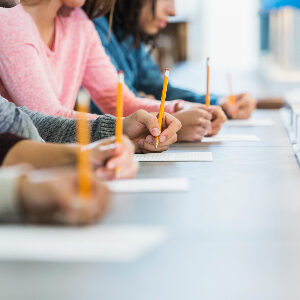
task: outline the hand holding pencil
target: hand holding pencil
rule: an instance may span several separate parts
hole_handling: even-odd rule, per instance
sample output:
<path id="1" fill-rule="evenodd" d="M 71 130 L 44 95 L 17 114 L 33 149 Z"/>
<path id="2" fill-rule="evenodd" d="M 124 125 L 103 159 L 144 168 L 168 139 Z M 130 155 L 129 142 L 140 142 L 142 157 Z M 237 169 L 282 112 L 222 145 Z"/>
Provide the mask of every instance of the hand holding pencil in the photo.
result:
<path id="1" fill-rule="evenodd" d="M 159 152 L 166 151 L 170 145 L 177 141 L 177 133 L 182 127 L 181 123 L 177 118 L 170 114 L 164 113 L 161 125 L 161 130 L 159 127 L 159 123 L 157 117 L 158 113 L 149 113 L 143 110 L 139 110 L 126 118 L 123 121 L 124 134 L 132 141 L 135 146 L 135 153 L 140 153 Z M 157 148 L 155 148 L 156 141 L 156 137 L 159 137 L 159 143 Z"/>

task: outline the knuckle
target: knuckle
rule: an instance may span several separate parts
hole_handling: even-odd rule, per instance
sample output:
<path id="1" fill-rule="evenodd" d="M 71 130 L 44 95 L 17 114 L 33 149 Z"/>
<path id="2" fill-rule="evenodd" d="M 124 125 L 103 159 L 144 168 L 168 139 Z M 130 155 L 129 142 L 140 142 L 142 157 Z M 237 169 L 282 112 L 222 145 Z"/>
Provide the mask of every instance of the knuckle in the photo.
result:
<path id="1" fill-rule="evenodd" d="M 145 111 L 141 109 L 137 110 L 136 113 L 137 117 L 142 117 L 145 113 Z"/>

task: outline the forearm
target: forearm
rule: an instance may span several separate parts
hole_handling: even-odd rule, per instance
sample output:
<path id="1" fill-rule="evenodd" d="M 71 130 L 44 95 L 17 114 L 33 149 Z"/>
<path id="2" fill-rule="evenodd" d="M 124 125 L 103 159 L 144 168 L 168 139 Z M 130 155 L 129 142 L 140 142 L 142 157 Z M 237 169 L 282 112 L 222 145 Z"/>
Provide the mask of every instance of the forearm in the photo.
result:
<path id="1" fill-rule="evenodd" d="M 60 117 L 51 116 L 28 110 L 25 106 L 20 109 L 27 114 L 31 119 L 34 124 L 37 128 L 41 136 L 46 142 L 59 143 L 74 143 L 77 141 L 76 130 L 76 120 Z M 96 120 L 90 120 L 91 128 L 91 139 L 93 142 L 101 139 L 109 137 L 114 135 L 115 129 L 115 117 L 108 115 L 99 116 Z"/>
<path id="2" fill-rule="evenodd" d="M 71 145 L 70 146 L 55 144 L 46 144 L 25 140 L 16 144 L 7 154 L 3 162 L 3 166 L 11 166 L 19 164 L 29 164 L 38 169 L 43 168 L 50 168 L 59 166 L 63 166 L 72 164 L 76 163 L 78 147 Z"/>

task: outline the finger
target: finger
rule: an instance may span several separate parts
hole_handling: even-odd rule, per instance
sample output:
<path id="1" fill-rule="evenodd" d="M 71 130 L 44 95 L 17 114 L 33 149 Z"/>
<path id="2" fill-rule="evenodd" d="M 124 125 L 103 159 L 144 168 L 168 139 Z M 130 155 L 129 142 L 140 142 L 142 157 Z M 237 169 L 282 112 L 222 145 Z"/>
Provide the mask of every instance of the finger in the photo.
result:
<path id="1" fill-rule="evenodd" d="M 209 129 L 211 125 L 211 121 L 210 121 L 203 119 L 199 119 L 198 122 L 199 127 L 201 127 L 205 129 Z"/>
<path id="2" fill-rule="evenodd" d="M 160 132 L 161 132 L 157 117 L 154 115 L 147 112 L 143 110 L 139 110 L 136 114 L 136 120 L 143 125 L 146 126 L 146 127 L 153 136 L 159 136 Z"/>
<path id="3" fill-rule="evenodd" d="M 135 151 L 135 147 L 133 143 L 127 136 L 123 136 L 123 138 L 122 142 L 129 150 L 133 155 Z"/>
<path id="4" fill-rule="evenodd" d="M 90 221 L 94 222 L 104 215 L 108 208 L 109 202 L 109 200 L 111 193 L 107 186 L 99 181 L 97 179 L 94 183 L 93 188 L 93 200 L 91 203 L 91 205 L 87 207 L 87 217 L 88 217 Z"/>
<path id="5" fill-rule="evenodd" d="M 227 120 L 227 118 L 223 110 L 219 107 L 215 107 L 213 116 L 214 114 L 213 122 L 217 122 L 221 124 L 225 123 Z"/>
<path id="6" fill-rule="evenodd" d="M 217 135 L 221 129 L 222 127 L 218 125 L 216 127 L 215 125 L 212 129 L 212 130 L 209 135 Z"/>
<path id="7" fill-rule="evenodd" d="M 140 150 L 144 153 L 151 153 L 167 151 L 168 150 L 168 146 L 164 145 L 163 146 L 160 142 L 158 145 L 158 146 L 157 150 L 154 145 L 152 145 L 145 143 L 143 148 Z"/>
<path id="8" fill-rule="evenodd" d="M 243 108 L 241 107 L 249 106 L 250 104 L 250 103 L 249 99 L 245 98 L 242 98 L 238 103 L 237 101 L 236 107 L 239 109 Z"/>
<path id="9" fill-rule="evenodd" d="M 107 163 L 107 160 L 116 155 L 120 152 L 120 147 L 117 146 L 120 146 L 114 143 L 114 144 L 101 145 L 97 146 L 92 150 L 91 155 L 91 157 L 92 163 L 96 166 L 94 167 L 103 166 Z"/>
<path id="10" fill-rule="evenodd" d="M 114 156 L 113 158 L 109 159 L 106 166 L 108 170 L 112 170 L 118 167 L 125 167 L 132 163 L 133 161 L 133 153 L 131 150 L 131 148 L 127 147 L 124 145 L 117 145 L 121 148 L 122 152 L 118 155 Z"/>
<path id="11" fill-rule="evenodd" d="M 209 129 L 199 128 L 197 131 L 197 133 L 200 137 L 201 135 L 201 139 L 207 135 L 209 131 Z"/>
<path id="12" fill-rule="evenodd" d="M 201 107 L 201 108 L 196 109 L 201 113 L 200 117 L 204 119 L 209 120 L 209 121 L 212 120 L 213 116 L 210 110 L 209 111 L 209 107 L 206 108 L 208 109 L 204 108 Z"/>
<path id="13" fill-rule="evenodd" d="M 164 143 L 165 142 L 175 135 L 176 135 L 179 130 L 180 130 L 182 126 L 180 121 L 178 120 L 173 116 L 165 112 L 163 120 L 163 124 L 162 128 L 165 128 L 160 135 L 160 139 L 159 137 L 160 142 Z"/>
<path id="14" fill-rule="evenodd" d="M 103 214 L 105 210 L 110 193 L 106 185 L 102 184 L 99 180 L 93 180 L 93 192 L 92 197 L 89 201 L 81 202 L 80 201 L 79 205 L 73 206 L 73 210 L 67 212 L 63 214 L 56 214 L 56 218 L 63 222 L 67 224 L 74 225 L 82 225 L 91 224 L 98 220 Z"/>
<path id="15" fill-rule="evenodd" d="M 98 168 L 95 172 L 95 176 L 99 179 L 105 181 L 109 181 L 114 179 L 115 177 L 115 172 L 116 174 L 115 170 L 108 170 L 105 168 Z"/>
<path id="16" fill-rule="evenodd" d="M 126 168 L 120 170 L 119 179 L 123 179 L 134 178 L 136 176 L 139 166 L 140 165 L 136 162 L 133 162 L 131 165 Z"/>

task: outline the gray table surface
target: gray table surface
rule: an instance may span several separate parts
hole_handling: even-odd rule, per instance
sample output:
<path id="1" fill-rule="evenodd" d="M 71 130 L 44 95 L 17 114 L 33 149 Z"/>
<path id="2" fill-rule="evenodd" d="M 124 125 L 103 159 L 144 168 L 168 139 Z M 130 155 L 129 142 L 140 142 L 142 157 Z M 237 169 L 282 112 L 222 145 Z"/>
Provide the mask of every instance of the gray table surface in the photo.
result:
<path id="1" fill-rule="evenodd" d="M 0 263 L 0 299 L 103 299 L 107 300 L 132 299 L 146 300 L 162 299 L 167 300 L 198 299 L 213 300 L 217 299 L 240 300 L 300 300 L 300 171 L 284 128 L 277 111 L 257 112 L 257 116 L 272 118 L 277 124 L 273 127 L 239 128 L 225 128 L 223 133 L 254 133 L 263 140 L 259 142 L 245 142 L 207 145 L 195 144 L 178 144 L 171 148 L 175 151 L 187 151 L 206 150 L 214 152 L 214 163 L 143 163 L 138 174 L 139 178 L 154 177 L 186 177 L 190 179 L 191 187 L 188 193 L 121 195 L 114 199 L 109 215 L 105 218 L 104 223 L 110 224 L 161 225 L 170 229 L 170 238 L 164 243 L 135 262 L 118 264 L 108 263 L 12 263 L 4 262 Z"/>

